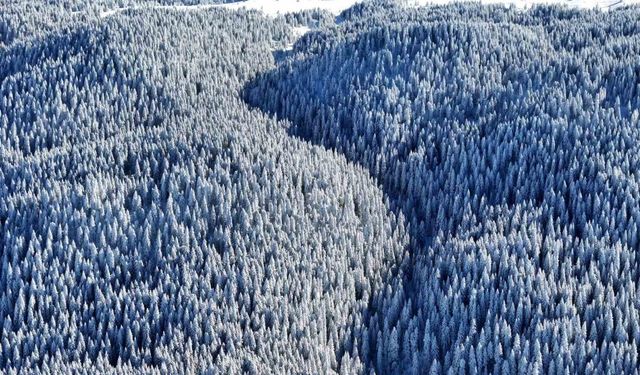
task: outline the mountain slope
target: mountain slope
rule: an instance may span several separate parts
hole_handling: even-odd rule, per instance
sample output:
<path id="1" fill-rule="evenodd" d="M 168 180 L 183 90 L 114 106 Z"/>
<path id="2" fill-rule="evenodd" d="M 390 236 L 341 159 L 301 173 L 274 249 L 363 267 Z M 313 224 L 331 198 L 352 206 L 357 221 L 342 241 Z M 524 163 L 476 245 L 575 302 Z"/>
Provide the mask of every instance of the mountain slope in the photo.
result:
<path id="1" fill-rule="evenodd" d="M 271 42 L 286 37 L 289 27 L 254 14 L 213 11 L 192 13 L 145 10 L 114 18 L 103 24 L 64 31 L 37 44 L 16 44 L 2 55 L 0 141 L 0 260 L 0 321 L 1 333 L 0 368 L 7 373 L 69 373 L 79 371 L 95 373 L 268 373 L 326 373 L 343 361 L 358 369 L 358 356 L 351 358 L 344 349 L 370 296 L 402 258 L 406 241 L 402 222 L 389 212 L 381 192 L 367 174 L 337 155 L 288 137 L 281 125 L 249 107 L 239 98 L 240 87 L 259 71 L 272 67 Z"/>
<path id="2" fill-rule="evenodd" d="M 290 58 L 275 70 L 261 76 L 245 88 L 247 101 L 290 121 L 289 133 L 340 152 L 375 176 L 397 212 L 406 216 L 411 240 L 411 266 L 376 296 L 359 353 L 376 373 L 466 372 L 513 373 L 517 371 L 549 373 L 634 372 L 640 333 L 636 306 L 639 182 L 636 173 L 640 148 L 638 85 L 640 74 L 638 8 L 603 13 L 543 7 L 527 11 L 471 5 L 412 10 L 363 4 L 347 11 L 340 26 L 312 33 L 298 41 Z"/>

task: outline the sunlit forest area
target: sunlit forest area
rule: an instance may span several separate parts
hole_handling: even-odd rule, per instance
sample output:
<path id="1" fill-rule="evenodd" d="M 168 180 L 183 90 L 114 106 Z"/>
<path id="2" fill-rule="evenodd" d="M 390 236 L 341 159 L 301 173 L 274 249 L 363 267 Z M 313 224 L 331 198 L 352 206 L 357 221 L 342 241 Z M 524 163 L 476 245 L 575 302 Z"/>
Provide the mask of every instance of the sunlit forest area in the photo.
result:
<path id="1" fill-rule="evenodd" d="M 561 5 L 519 7 L 473 3 L 414 6 L 391 0 L 367 0 L 339 12 L 317 8 L 272 16 L 262 10 L 227 7 L 231 1 L 11 0 L 0 4 L 0 374 L 637 374 L 640 370 L 640 165 L 640 6 L 582 9 Z"/>

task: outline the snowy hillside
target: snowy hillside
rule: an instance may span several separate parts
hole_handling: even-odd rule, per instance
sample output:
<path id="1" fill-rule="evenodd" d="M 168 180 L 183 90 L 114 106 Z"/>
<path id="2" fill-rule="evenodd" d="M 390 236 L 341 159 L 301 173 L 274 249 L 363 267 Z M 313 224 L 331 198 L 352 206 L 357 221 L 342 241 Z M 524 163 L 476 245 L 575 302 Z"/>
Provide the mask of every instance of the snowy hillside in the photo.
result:
<path id="1" fill-rule="evenodd" d="M 106 10 L 101 13 L 101 17 L 107 17 L 128 9 L 152 8 L 159 9 L 183 11 L 191 11 L 204 10 L 214 8 L 220 8 L 232 10 L 244 9 L 261 11 L 266 15 L 273 17 L 279 15 L 313 9 L 322 9 L 328 11 L 333 14 L 337 15 L 344 10 L 349 8 L 358 2 L 358 0 L 270 0 L 247 0 L 221 4 L 176 5 L 143 5 L 127 7 L 120 7 Z"/>
<path id="2" fill-rule="evenodd" d="M 313 9 L 322 9 L 336 15 L 358 3 L 363 0 L 246 0 L 222 4 L 176 5 L 155 5 L 154 8 L 179 10 L 186 11 L 202 10 L 214 7 L 219 7 L 232 10 L 245 9 L 258 10 L 269 16 L 273 16 Z M 481 3 L 494 4 L 514 5 L 521 8 L 525 8 L 542 4 L 557 4 L 580 8 L 591 8 L 608 9 L 637 3 L 638 0 L 526 0 L 480 0 Z M 407 6 L 417 6 L 440 5 L 456 2 L 449 0 L 398 0 L 397 3 Z M 103 11 L 102 17 L 109 16 L 128 8 L 116 8 Z"/>
<path id="3" fill-rule="evenodd" d="M 221 0 L 16 0 L 0 2 L 0 374 L 366 374 L 639 374 L 640 363 L 640 7 L 585 4 L 532 7 L 473 3 L 426 6 L 421 2 L 261 1 L 226 3 Z"/>

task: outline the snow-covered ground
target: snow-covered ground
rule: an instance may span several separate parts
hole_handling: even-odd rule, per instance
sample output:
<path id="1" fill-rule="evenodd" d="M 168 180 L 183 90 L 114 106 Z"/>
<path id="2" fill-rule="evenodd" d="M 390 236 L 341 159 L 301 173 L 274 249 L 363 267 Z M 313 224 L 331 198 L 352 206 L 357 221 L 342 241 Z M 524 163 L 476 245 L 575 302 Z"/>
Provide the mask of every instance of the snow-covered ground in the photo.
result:
<path id="1" fill-rule="evenodd" d="M 294 27 L 291 29 L 294 37 L 294 42 L 306 33 L 312 30 L 308 27 L 304 26 L 297 26 L 299 27 Z M 293 42 L 286 46 L 284 50 L 288 51 L 293 49 Z"/>

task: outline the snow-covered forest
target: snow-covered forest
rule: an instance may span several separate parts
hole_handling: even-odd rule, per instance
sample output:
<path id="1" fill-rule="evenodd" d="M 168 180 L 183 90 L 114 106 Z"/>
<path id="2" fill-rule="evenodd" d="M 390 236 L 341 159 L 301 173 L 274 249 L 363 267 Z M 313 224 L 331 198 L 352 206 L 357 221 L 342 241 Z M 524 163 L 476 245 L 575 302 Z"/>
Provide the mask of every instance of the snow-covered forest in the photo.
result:
<path id="1" fill-rule="evenodd" d="M 0 4 L 0 374 L 14 374 L 637 374 L 640 370 L 640 142 L 640 6 L 582 9 L 558 5 L 523 8 L 471 3 L 418 7 L 391 0 L 367 0 L 337 14 L 336 8 L 272 14 L 223 1 L 66 0 L 60 2 L 13 0 Z"/>

